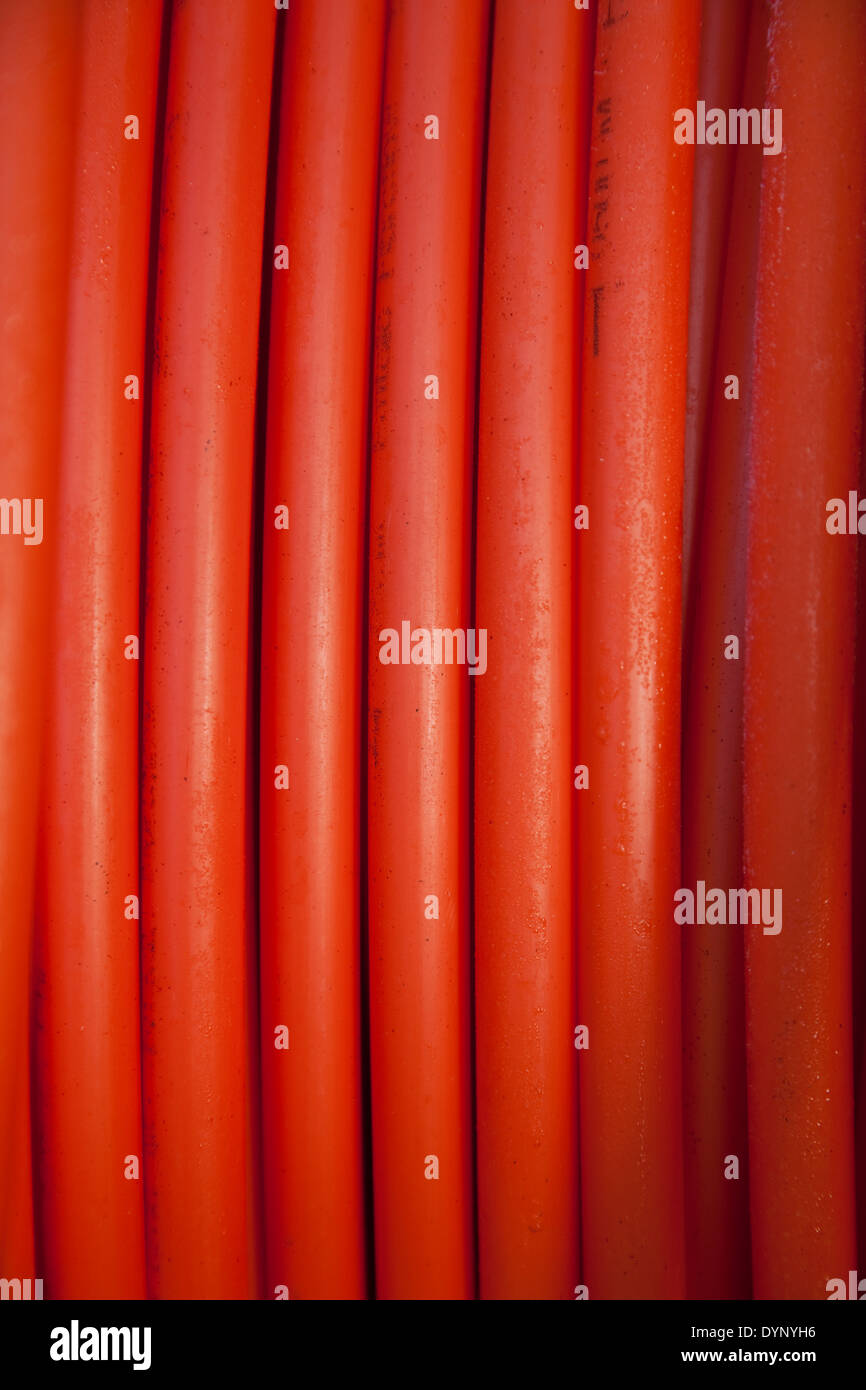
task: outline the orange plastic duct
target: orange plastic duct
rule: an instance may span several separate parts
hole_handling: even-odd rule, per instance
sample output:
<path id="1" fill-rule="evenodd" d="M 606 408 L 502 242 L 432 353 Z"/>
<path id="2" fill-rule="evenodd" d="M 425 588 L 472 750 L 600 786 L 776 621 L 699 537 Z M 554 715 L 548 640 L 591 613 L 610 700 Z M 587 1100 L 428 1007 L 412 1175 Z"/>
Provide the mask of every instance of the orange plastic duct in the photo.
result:
<path id="1" fill-rule="evenodd" d="M 573 868 L 573 514 L 576 477 L 578 374 L 584 270 L 575 269 L 576 245 L 584 244 L 594 14 L 568 8 L 553 0 L 501 0 L 495 10 L 487 168 L 480 393 L 476 620 L 488 632 L 488 670 L 475 683 L 476 1051 L 480 1293 L 483 1299 L 572 1299 L 579 1275 L 575 922 Z"/>
<path id="2" fill-rule="evenodd" d="M 80 8 L 82 34 L 81 103 L 76 146 L 65 404 L 58 519 L 59 577 L 46 777 L 43 784 L 38 942 L 39 1018 L 37 1041 L 40 1186 L 46 1293 L 53 1298 L 144 1298 L 146 1290 L 143 1205 L 139 983 L 139 547 L 143 418 L 148 377 L 145 342 L 151 197 L 162 6 L 138 0 L 124 6 L 85 1 Z"/>
<path id="3" fill-rule="evenodd" d="M 763 160 L 754 371 L 751 409 L 745 691 L 745 857 L 747 886 L 767 892 L 774 923 L 746 929 L 746 1010 L 753 1277 L 755 1298 L 827 1299 L 827 1281 L 855 1268 L 850 939 L 852 713 L 857 540 L 832 532 L 849 503 L 857 489 L 864 333 L 866 178 L 862 157 L 866 128 L 866 10 L 853 0 L 822 9 L 789 0 L 775 0 L 768 38 L 768 109 L 782 112 L 782 151 Z"/>
<path id="4" fill-rule="evenodd" d="M 589 264 L 585 321 L 582 443 L 579 504 L 588 508 L 578 542 L 578 764 L 587 769 L 588 786 L 578 792 L 578 1024 L 589 1031 L 580 1067 L 582 1276 L 590 1298 L 680 1298 L 684 1293 L 680 987 L 680 936 L 674 921 L 674 893 L 680 885 L 680 820 L 681 540 L 683 436 L 693 149 L 674 141 L 674 111 L 695 104 L 700 8 L 693 0 L 601 7 L 598 20 L 589 193 Z"/>
<path id="5" fill-rule="evenodd" d="M 253 450 L 263 226 L 275 18 L 274 6 L 191 0 L 173 9 L 161 209 L 147 531 L 142 803 L 143 1013 L 148 1280 L 151 1295 L 162 1298 L 251 1298 L 261 1292 L 255 1199 L 259 1169 L 254 1137 L 255 958 L 253 954 L 249 663 Z"/>
<path id="6" fill-rule="evenodd" d="M 380 1299 L 471 1298 L 475 1289 L 470 1056 L 470 943 L 469 700 L 473 678 L 457 638 L 447 638 L 452 664 L 445 664 L 444 634 L 470 627 L 470 559 L 481 167 L 489 9 L 483 0 L 447 0 L 434 7 L 408 0 L 392 3 L 386 61 L 378 230 L 370 533 L 368 791 L 369 954 L 376 1284 Z M 438 664 L 434 658 L 434 628 L 440 632 Z"/>
<path id="7" fill-rule="evenodd" d="M 62 0 L 46 0 L 42 5 L 11 3 L 0 6 L 0 160 L 5 184 L 0 204 L 0 453 L 2 468 L 0 531 L 0 753 L 3 771 L 0 793 L 0 1198 L 0 1278 L 44 1279 L 44 1269 L 35 1266 L 31 1167 L 30 1064 L 32 937 L 35 850 L 47 687 L 52 655 L 52 579 L 59 538 L 58 462 L 62 412 L 66 288 L 69 259 L 70 178 L 75 127 L 80 12 Z"/>
<path id="8" fill-rule="evenodd" d="M 261 782 L 261 970 L 263 1101 L 268 1297 L 283 1286 L 292 1299 L 365 1298 L 367 1291 L 361 1054 L 361 811 L 362 639 L 366 579 L 364 557 L 373 264 L 385 16 L 384 0 L 341 0 L 324 7 L 315 0 L 300 0 L 287 15 L 274 238 L 285 250 L 288 267 L 274 272 L 271 325 L 268 451 L 263 539 Z"/>

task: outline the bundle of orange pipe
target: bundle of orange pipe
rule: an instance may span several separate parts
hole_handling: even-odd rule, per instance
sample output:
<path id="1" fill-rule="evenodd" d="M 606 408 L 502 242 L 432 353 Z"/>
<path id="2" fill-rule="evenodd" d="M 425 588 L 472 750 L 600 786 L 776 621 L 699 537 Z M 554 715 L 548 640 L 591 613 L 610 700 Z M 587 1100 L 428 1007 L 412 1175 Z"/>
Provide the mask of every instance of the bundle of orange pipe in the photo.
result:
<path id="1" fill-rule="evenodd" d="M 863 342 L 866 335 L 866 13 L 860 0 L 641 0 L 165 0 L 8 0 L 0 9 L 0 329 L 0 1292 L 3 1298 L 158 1300 L 811 1300 L 849 1298 L 866 1257 L 866 880 L 861 866 L 864 672 Z"/>

